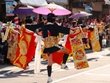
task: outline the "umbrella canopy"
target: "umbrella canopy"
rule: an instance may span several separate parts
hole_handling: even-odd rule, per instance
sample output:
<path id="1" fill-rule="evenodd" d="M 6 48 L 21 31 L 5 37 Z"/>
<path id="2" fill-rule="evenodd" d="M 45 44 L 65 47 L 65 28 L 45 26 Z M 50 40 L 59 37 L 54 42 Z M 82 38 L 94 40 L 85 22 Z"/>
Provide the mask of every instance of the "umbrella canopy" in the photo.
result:
<path id="1" fill-rule="evenodd" d="M 86 17 L 91 15 L 93 15 L 85 12 L 81 12 L 79 13 L 75 13 L 68 18 L 71 18 L 78 19 L 82 17 Z"/>
<path id="2" fill-rule="evenodd" d="M 19 7 L 18 9 L 14 10 L 14 14 L 33 14 L 35 12 L 31 11 L 34 9 L 33 8 L 23 7 Z"/>
<path id="3" fill-rule="evenodd" d="M 52 13 L 58 16 L 71 14 L 71 11 L 70 11 L 63 7 L 54 3 L 51 3 L 45 6 L 40 7 L 33 9 L 33 12 L 44 15 L 49 15 L 47 14 Z"/>
<path id="4" fill-rule="evenodd" d="M 81 14 L 85 14 L 87 16 L 91 16 L 92 14 L 84 11 L 80 11 Z"/>
<path id="5" fill-rule="evenodd" d="M 104 3 L 110 5 L 110 0 L 103 0 L 106 2 Z"/>
<path id="6" fill-rule="evenodd" d="M 76 13 L 72 15 L 68 18 L 80 19 L 79 18 L 87 16 L 85 14 L 77 13 Z"/>

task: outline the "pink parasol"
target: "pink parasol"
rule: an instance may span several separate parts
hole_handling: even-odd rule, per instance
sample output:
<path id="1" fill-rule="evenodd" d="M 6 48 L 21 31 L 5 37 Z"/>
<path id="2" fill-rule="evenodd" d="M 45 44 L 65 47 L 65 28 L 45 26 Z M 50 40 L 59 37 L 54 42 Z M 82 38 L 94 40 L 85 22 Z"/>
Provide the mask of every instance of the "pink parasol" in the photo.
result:
<path id="1" fill-rule="evenodd" d="M 63 7 L 54 3 L 51 3 L 45 6 L 40 7 L 33 9 L 33 12 L 44 15 L 49 15 L 47 14 L 52 13 L 58 16 L 67 15 L 71 14 L 71 11 L 70 11 Z"/>

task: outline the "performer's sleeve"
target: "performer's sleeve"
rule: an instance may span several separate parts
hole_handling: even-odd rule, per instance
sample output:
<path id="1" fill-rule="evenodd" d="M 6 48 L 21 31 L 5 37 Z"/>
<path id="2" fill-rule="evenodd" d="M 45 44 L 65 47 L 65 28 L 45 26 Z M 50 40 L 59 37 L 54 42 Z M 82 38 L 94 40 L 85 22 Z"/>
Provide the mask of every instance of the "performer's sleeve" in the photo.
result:
<path id="1" fill-rule="evenodd" d="M 60 32 L 64 34 L 69 34 L 70 32 L 70 28 L 62 27 L 63 26 L 58 26 L 59 33 Z"/>
<path id="2" fill-rule="evenodd" d="M 59 32 L 63 33 L 64 34 L 73 34 L 75 29 L 65 27 L 59 26 L 58 28 Z"/>
<path id="3" fill-rule="evenodd" d="M 48 32 L 46 28 L 42 28 L 43 31 L 42 35 L 43 33 L 43 38 L 46 38 L 48 36 Z"/>

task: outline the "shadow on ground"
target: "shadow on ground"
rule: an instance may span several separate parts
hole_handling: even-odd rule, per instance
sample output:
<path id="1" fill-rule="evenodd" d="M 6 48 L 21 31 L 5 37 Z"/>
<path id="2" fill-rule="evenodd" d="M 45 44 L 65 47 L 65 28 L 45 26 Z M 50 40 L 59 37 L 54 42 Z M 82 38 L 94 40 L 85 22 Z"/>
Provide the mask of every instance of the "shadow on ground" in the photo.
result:
<path id="1" fill-rule="evenodd" d="M 91 58 L 89 59 L 87 60 L 89 61 L 98 61 L 99 58 Z"/>
<path id="2" fill-rule="evenodd" d="M 105 55 L 108 56 L 110 56 L 110 54 Z"/>
<path id="3" fill-rule="evenodd" d="M 0 69 L 5 68 L 13 65 L 9 64 L 4 64 L 0 63 Z"/>
<path id="4" fill-rule="evenodd" d="M 34 74 L 34 71 L 32 70 L 24 70 L 16 72 L 9 70 L 2 70 L 4 71 L 0 71 L 0 78 L 12 78 L 20 76 L 26 76 L 24 77 L 28 76 L 27 77 L 31 74 Z"/>
<path id="5" fill-rule="evenodd" d="M 27 70 L 15 71 L 7 70 L 3 70 L 1 71 L 0 72 L 0 78 L 5 78 L 3 79 L 8 78 L 15 78 L 19 76 L 22 76 L 29 77 L 31 77 L 29 76 L 34 74 L 34 70 Z M 40 72 L 46 71 L 48 69 L 41 69 Z"/>
<path id="6" fill-rule="evenodd" d="M 94 52 L 90 49 L 86 49 L 85 52 L 87 53 L 91 53 Z"/>

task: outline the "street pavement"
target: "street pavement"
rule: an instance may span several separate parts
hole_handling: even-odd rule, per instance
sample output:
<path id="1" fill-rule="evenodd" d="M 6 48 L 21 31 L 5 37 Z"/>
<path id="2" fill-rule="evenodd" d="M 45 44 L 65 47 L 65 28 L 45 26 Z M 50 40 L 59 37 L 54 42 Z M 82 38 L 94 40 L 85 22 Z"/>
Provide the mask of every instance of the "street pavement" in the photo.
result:
<path id="1" fill-rule="evenodd" d="M 74 68 L 74 64 L 72 58 L 70 57 L 67 63 L 67 64 L 69 68 L 69 70 L 60 69 L 62 68 L 59 65 L 55 64 L 53 66 L 53 70 L 52 74 L 53 82 L 51 83 L 110 83 L 110 48 L 106 48 L 101 51 L 99 52 L 91 52 L 86 54 L 87 56 L 88 61 L 89 63 L 89 67 L 84 69 L 80 69 L 78 70 Z M 40 72 L 39 74 L 34 74 L 34 61 L 33 61 L 29 64 L 29 68 L 26 70 L 21 69 L 17 67 L 10 65 L 0 65 L 0 83 L 46 83 L 47 81 L 47 73 L 46 69 L 47 63 L 46 61 L 41 61 Z"/>

